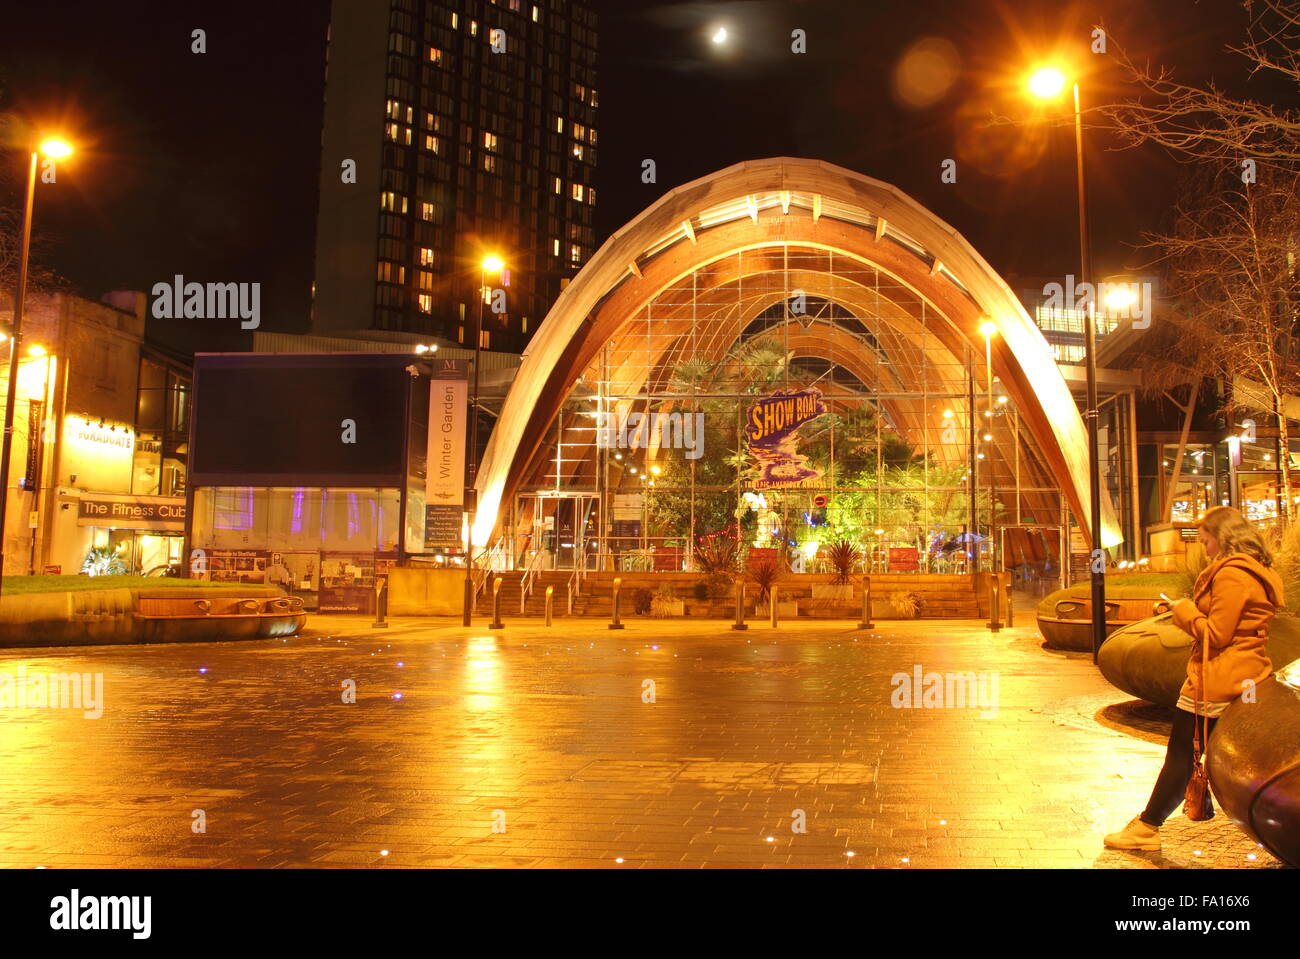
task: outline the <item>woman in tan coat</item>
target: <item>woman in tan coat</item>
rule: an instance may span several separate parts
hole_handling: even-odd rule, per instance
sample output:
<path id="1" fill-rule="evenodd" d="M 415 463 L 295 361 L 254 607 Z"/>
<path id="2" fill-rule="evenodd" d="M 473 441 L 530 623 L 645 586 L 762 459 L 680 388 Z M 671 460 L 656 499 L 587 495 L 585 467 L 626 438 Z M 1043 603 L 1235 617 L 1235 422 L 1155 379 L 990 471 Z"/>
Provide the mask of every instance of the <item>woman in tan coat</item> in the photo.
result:
<path id="1" fill-rule="evenodd" d="M 1273 558 L 1267 543 L 1236 509 L 1216 506 L 1200 520 L 1198 537 L 1212 563 L 1197 578 L 1191 599 L 1181 599 L 1172 605 L 1173 622 L 1192 637 L 1191 655 L 1176 710 L 1165 761 L 1146 809 L 1119 832 L 1104 837 L 1105 846 L 1118 849 L 1159 850 L 1159 828 L 1182 803 L 1194 764 L 1193 728 L 1203 723 L 1212 731 L 1219 717 L 1242 692 L 1268 678 L 1273 669 L 1265 649 L 1267 627 L 1284 600 L 1281 579 L 1272 568 Z M 1208 654 L 1204 666 L 1204 690 L 1201 686 L 1201 659 L 1208 642 Z M 1207 793 L 1207 813 L 1213 814 Z"/>

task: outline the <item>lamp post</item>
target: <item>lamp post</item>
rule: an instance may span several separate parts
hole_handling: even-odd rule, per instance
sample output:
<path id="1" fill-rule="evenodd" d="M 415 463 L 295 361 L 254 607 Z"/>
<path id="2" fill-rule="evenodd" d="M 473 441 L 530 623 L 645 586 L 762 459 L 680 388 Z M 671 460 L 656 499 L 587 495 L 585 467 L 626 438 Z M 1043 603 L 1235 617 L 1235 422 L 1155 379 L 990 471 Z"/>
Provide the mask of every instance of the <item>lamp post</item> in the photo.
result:
<path id="1" fill-rule="evenodd" d="M 38 159 L 41 154 L 53 159 L 61 159 L 71 154 L 72 149 L 65 141 L 49 138 L 30 154 L 21 237 L 19 264 L 12 325 L 9 341 L 8 385 L 4 418 L 3 438 L 0 442 L 0 592 L 3 584 L 5 531 L 12 446 L 14 413 L 25 301 L 25 290 L 29 263 L 31 230 Z"/>
<path id="2" fill-rule="evenodd" d="M 504 266 L 503 260 L 494 255 L 489 255 L 480 262 L 480 283 L 478 289 L 478 307 L 475 331 L 472 393 L 470 405 L 470 441 L 469 486 L 467 493 L 468 517 L 466 547 L 466 559 L 462 625 L 470 626 L 473 598 L 472 572 L 473 562 L 473 528 L 477 512 L 477 495 L 475 489 L 477 462 L 477 425 L 481 334 L 487 275 L 500 273 Z"/>
<path id="3" fill-rule="evenodd" d="M 1102 564 L 1098 564 L 1092 557 L 1101 549 L 1101 510 L 1095 319 L 1095 297 L 1090 297 L 1085 317 L 1085 358 L 1087 395 L 1085 417 L 1088 434 L 1089 462 L 1089 498 L 1091 554 L 1089 560 L 1090 577 L 1093 661 L 1097 662 L 1100 647 L 1106 638 L 1105 617 L 1104 552 Z M 1072 83 L 1074 115 L 1080 256 L 1080 285 L 1090 283 L 1091 269 L 1086 213 L 1083 138 L 1079 82 Z M 1043 68 L 1034 73 L 1029 80 L 1030 91 L 1041 99 L 1053 99 L 1061 93 L 1066 83 L 1065 74 L 1056 68 Z"/>
<path id="4" fill-rule="evenodd" d="M 989 505 L 990 608 L 989 630 L 995 632 L 1000 631 L 1001 625 L 998 613 L 998 579 L 996 515 L 996 492 L 993 462 L 992 426 L 993 422 L 993 377 L 991 361 L 991 340 L 998 327 L 989 319 L 979 325 L 985 339 L 986 355 L 986 385 L 987 403 L 985 416 L 988 422 L 982 438 L 986 446 L 985 460 L 988 479 Z"/>

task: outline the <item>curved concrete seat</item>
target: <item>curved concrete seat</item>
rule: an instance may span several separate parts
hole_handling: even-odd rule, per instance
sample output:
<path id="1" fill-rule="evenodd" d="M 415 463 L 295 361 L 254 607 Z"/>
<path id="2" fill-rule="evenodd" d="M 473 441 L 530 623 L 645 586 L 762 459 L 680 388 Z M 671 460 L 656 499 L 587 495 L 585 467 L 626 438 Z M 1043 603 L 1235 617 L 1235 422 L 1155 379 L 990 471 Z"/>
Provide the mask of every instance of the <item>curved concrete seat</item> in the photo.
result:
<path id="1" fill-rule="evenodd" d="M 1212 789 L 1225 813 L 1241 828 L 1278 859 L 1300 869 L 1300 691 L 1282 683 L 1274 675 L 1255 689 L 1255 702 L 1235 701 L 1223 714 L 1210 737 L 1207 763 Z"/>
<path id="2" fill-rule="evenodd" d="M 1159 705 L 1174 706 L 1185 678 L 1193 638 L 1173 624 L 1171 614 L 1165 613 L 1120 627 L 1102 645 L 1098 658 L 1098 665 L 1104 677 L 1116 687 L 1129 694 Z M 1267 651 L 1276 668 L 1300 657 L 1300 618 L 1282 615 L 1271 623 Z"/>
<path id="3" fill-rule="evenodd" d="M 1040 632 L 1049 647 L 1069 650 L 1092 651 L 1091 601 L 1090 584 L 1085 582 L 1049 594 L 1037 606 L 1037 619 Z M 1151 617 L 1154 602 L 1159 601 L 1162 589 L 1167 591 L 1170 587 L 1111 585 L 1106 586 L 1106 607 L 1105 626 L 1107 637 L 1127 625 Z"/>

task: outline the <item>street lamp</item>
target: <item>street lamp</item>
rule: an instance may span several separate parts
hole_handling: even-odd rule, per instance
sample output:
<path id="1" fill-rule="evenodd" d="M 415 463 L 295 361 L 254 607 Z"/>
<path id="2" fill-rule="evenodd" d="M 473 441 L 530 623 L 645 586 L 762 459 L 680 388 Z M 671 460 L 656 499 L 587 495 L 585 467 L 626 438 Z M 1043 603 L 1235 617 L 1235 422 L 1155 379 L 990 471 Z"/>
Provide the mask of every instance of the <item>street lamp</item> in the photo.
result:
<path id="1" fill-rule="evenodd" d="M 989 452 L 987 469 L 989 498 L 990 613 L 988 628 L 994 632 L 1000 631 L 1001 625 L 997 609 L 998 597 L 998 587 L 995 485 L 994 467 L 992 460 L 992 442 L 993 376 L 991 360 L 991 339 L 998 329 L 996 324 L 990 320 L 984 320 L 979 328 L 985 339 L 986 355 L 986 383 L 987 415 L 989 419 L 988 432 L 983 433 L 983 440 L 989 443 Z"/>
<path id="2" fill-rule="evenodd" d="M 0 592 L 3 584 L 5 526 L 12 447 L 14 413 L 18 375 L 18 360 L 20 355 L 26 286 L 30 252 L 31 227 L 38 160 L 41 153 L 52 159 L 63 159 L 72 153 L 72 147 L 64 141 L 56 138 L 46 140 L 31 152 L 26 190 L 12 328 L 9 337 L 8 386 L 4 417 L 3 439 L 0 443 Z"/>
<path id="3" fill-rule="evenodd" d="M 470 445 L 469 486 L 466 492 L 468 519 L 466 543 L 466 558 L 462 623 L 465 627 L 471 625 L 471 611 L 473 600 L 472 569 L 473 559 L 473 529 L 477 511 L 477 498 L 475 488 L 477 464 L 477 433 L 480 351 L 484 301 L 486 296 L 486 278 L 488 274 L 499 274 L 504 268 L 504 262 L 497 255 L 488 255 L 480 262 L 480 283 L 478 289 L 478 306 L 474 346 L 472 398 L 470 405 Z"/>
<path id="4" fill-rule="evenodd" d="M 1091 547 L 1094 555 L 1101 550 L 1101 510 L 1095 316 L 1095 297 L 1092 297 L 1085 315 L 1085 355 L 1087 394 L 1085 417 L 1088 432 L 1090 533 Z M 1079 82 L 1072 83 L 1075 129 L 1076 161 L 1080 254 L 1080 284 L 1090 283 L 1091 269 L 1087 228 L 1082 121 Z M 1105 595 L 1104 572 L 1090 556 L 1091 605 L 1093 660 L 1097 662 L 1100 648 L 1105 639 Z M 1056 68 L 1046 67 L 1034 73 L 1029 80 L 1029 90 L 1040 99 L 1053 99 L 1061 93 L 1067 83 L 1065 73 Z"/>

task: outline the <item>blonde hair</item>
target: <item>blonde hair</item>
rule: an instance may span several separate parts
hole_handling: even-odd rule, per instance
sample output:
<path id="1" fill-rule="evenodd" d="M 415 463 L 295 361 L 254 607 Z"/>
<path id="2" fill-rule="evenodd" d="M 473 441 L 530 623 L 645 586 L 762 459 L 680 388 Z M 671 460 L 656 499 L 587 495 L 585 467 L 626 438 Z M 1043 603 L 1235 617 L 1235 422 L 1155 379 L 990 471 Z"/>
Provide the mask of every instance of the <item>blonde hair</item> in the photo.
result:
<path id="1" fill-rule="evenodd" d="M 1246 554 L 1267 567 L 1273 566 L 1273 554 L 1268 544 L 1258 530 L 1249 524 L 1239 510 L 1226 506 L 1218 506 L 1207 511 L 1198 522 L 1197 526 L 1209 532 L 1218 541 L 1220 557 L 1232 554 Z"/>

